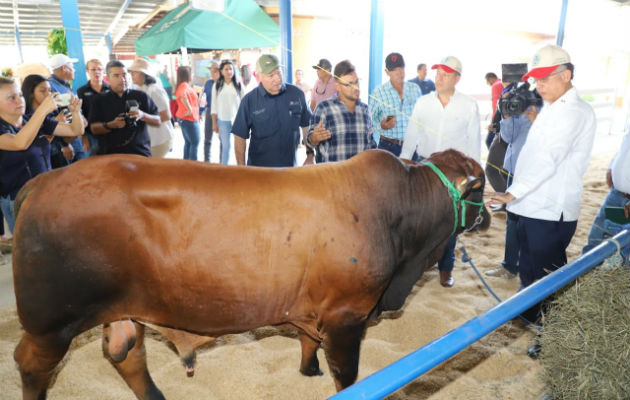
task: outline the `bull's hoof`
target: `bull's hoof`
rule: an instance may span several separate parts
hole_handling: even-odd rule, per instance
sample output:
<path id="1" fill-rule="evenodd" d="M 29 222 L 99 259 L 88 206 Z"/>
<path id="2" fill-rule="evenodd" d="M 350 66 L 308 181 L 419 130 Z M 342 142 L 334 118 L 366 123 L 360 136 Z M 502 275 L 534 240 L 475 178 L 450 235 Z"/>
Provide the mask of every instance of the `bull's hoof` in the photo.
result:
<path id="1" fill-rule="evenodd" d="M 316 368 L 309 368 L 300 371 L 303 375 L 308 376 L 321 376 L 323 375 L 323 371 L 318 367 L 314 367 Z"/>

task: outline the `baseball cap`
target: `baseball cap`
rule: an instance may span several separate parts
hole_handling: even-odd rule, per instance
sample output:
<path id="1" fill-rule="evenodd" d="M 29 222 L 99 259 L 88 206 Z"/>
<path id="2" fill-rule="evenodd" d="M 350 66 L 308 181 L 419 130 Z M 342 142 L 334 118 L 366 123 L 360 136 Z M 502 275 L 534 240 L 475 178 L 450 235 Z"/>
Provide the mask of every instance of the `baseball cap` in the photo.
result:
<path id="1" fill-rule="evenodd" d="M 211 70 L 212 69 L 217 68 L 215 69 L 219 69 L 219 64 L 216 62 L 211 62 L 210 65 L 207 66 L 207 68 Z"/>
<path id="2" fill-rule="evenodd" d="M 324 58 L 319 60 L 318 64 L 313 66 L 313 69 L 317 69 L 315 70 L 321 69 L 325 70 L 329 72 L 332 70 L 332 66 L 331 62 L 327 59 Z"/>
<path id="3" fill-rule="evenodd" d="M 565 50 L 558 46 L 554 45 L 547 45 L 539 50 L 534 56 L 531 63 L 531 70 L 521 78 L 524 82 L 529 78 L 540 79 L 544 78 L 553 72 L 559 65 L 569 63 L 571 62 L 570 56 Z"/>
<path id="4" fill-rule="evenodd" d="M 128 71 L 132 71 L 141 72 L 147 75 L 153 75 L 153 73 L 151 72 L 149 64 L 147 60 L 140 58 L 136 59 L 128 69 Z"/>
<path id="5" fill-rule="evenodd" d="M 440 67 L 448 73 L 453 73 L 458 72 L 461 76 L 462 70 L 462 65 L 459 59 L 453 56 L 447 56 L 441 60 L 439 64 L 432 65 L 432 69 L 436 69 Z"/>
<path id="6" fill-rule="evenodd" d="M 391 53 L 386 57 L 385 62 L 386 69 L 390 71 L 394 70 L 396 68 L 400 67 L 404 68 L 405 66 L 404 60 L 402 55 L 399 53 L 394 53 L 396 52 L 392 53 Z"/>
<path id="7" fill-rule="evenodd" d="M 281 66 L 278 59 L 275 55 L 269 54 L 261 55 L 257 61 L 257 67 L 261 72 L 265 74 L 269 74 Z"/>
<path id="8" fill-rule="evenodd" d="M 55 70 L 66 64 L 71 64 L 78 61 L 78 59 L 74 58 L 69 58 L 67 55 L 63 54 L 54 54 L 49 60 L 49 65 L 52 70 Z"/>

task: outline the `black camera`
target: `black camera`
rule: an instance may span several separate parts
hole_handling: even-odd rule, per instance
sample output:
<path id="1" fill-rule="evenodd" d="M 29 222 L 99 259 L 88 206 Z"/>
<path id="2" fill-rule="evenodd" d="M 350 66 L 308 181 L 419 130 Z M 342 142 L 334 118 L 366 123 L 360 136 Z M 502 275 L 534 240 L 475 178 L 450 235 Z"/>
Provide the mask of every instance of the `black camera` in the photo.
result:
<path id="1" fill-rule="evenodd" d="M 542 106 L 543 102 L 539 94 L 535 90 L 529 91 L 530 86 L 528 82 L 518 84 L 515 84 L 509 92 L 504 97 L 499 100 L 499 108 L 503 116 L 504 115 L 517 115 L 521 114 L 529 107 L 533 105 L 539 108 Z"/>
<path id="2" fill-rule="evenodd" d="M 139 109 L 139 104 L 137 100 L 131 99 L 130 100 L 126 100 L 125 108 L 126 112 L 120 115 L 124 117 L 124 118 L 126 126 L 134 128 L 137 127 L 137 122 L 135 118 L 129 116 L 129 112 L 136 111 L 140 110 Z"/>

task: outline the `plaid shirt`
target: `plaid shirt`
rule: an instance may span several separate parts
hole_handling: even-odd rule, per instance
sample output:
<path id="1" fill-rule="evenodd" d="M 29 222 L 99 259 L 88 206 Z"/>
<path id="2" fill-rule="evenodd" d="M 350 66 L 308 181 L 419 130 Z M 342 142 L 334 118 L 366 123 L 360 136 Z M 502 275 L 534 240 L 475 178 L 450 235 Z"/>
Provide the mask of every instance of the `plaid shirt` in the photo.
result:
<path id="1" fill-rule="evenodd" d="M 320 163 L 346 160 L 365 150 L 376 148 L 376 144 L 373 137 L 373 132 L 370 112 L 366 104 L 358 100 L 355 106 L 354 113 L 350 112 L 344 103 L 338 99 L 337 94 L 331 98 L 320 102 L 315 109 L 311 118 L 308 134 L 310 136 L 320 120 L 324 121 L 323 126 L 331 132 L 331 138 L 321 142 L 316 146 L 317 152 L 316 161 Z"/>
<path id="2" fill-rule="evenodd" d="M 404 82 L 403 87 L 403 95 L 402 100 L 397 92 L 392 85 L 390 80 L 375 89 L 368 101 L 372 116 L 372 121 L 375 132 L 379 135 L 398 140 L 403 140 L 417 99 L 423 95 L 419 86 L 410 82 Z M 380 121 L 388 115 L 396 115 L 396 124 L 392 129 L 386 130 L 381 129 Z"/>

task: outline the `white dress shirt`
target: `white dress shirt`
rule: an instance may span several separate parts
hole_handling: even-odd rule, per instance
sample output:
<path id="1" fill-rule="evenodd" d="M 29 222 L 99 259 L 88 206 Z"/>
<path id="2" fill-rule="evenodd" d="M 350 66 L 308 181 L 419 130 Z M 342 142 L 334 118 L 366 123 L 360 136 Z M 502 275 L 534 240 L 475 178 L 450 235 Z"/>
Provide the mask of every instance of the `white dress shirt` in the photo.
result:
<path id="1" fill-rule="evenodd" d="M 620 149 L 611 162 L 610 165 L 613 183 L 613 187 L 617 190 L 630 195 L 630 127 L 626 132 L 625 136 L 623 137 Z"/>
<path id="2" fill-rule="evenodd" d="M 525 217 L 551 221 L 559 221 L 562 214 L 564 221 L 577 221 L 580 212 L 582 189 L 582 178 L 587 168 L 596 130 L 596 120 L 593 108 L 580 98 L 574 87 L 551 104 L 545 103 L 531 127 L 527 138 L 516 164 L 513 183 L 506 191 L 517 198 L 507 204 L 508 211 Z"/>
<path id="3" fill-rule="evenodd" d="M 211 114 L 217 114 L 217 119 L 220 120 L 233 122 L 238 110 L 240 104 L 241 98 L 237 92 L 232 81 L 228 85 L 225 81 L 217 96 L 216 86 L 218 82 L 215 82 L 212 87 L 212 91 Z"/>
<path id="4" fill-rule="evenodd" d="M 162 121 L 159 126 L 154 126 L 147 124 L 147 130 L 150 137 L 151 146 L 154 147 L 165 143 L 174 137 L 174 129 L 170 120 Z M 151 84 L 149 85 L 143 85 L 138 88 L 145 92 L 157 106 L 158 112 L 161 112 L 165 110 L 170 110 L 168 95 L 160 84 Z"/>
<path id="5" fill-rule="evenodd" d="M 414 107 L 411 120 L 408 126 L 400 156 L 402 158 L 411 159 L 415 150 L 421 157 L 429 157 L 432 153 L 452 148 L 462 152 L 479 162 L 481 149 L 480 117 L 477 103 L 474 99 L 455 90 L 445 108 L 441 103 L 436 92 L 432 92 L 419 98 Z"/>

